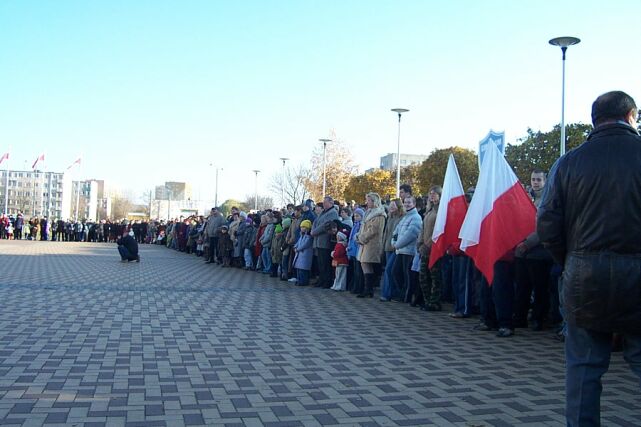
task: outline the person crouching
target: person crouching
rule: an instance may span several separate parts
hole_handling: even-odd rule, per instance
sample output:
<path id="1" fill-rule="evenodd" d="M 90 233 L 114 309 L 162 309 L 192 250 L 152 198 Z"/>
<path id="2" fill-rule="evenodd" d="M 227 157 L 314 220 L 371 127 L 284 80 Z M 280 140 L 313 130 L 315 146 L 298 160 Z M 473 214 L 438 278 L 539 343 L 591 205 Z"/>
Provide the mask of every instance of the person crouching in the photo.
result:
<path id="1" fill-rule="evenodd" d="M 121 262 L 128 262 L 133 261 L 140 262 L 140 257 L 138 253 L 138 244 L 134 238 L 129 233 L 125 228 L 121 237 L 117 240 L 118 250 L 121 257 Z"/>

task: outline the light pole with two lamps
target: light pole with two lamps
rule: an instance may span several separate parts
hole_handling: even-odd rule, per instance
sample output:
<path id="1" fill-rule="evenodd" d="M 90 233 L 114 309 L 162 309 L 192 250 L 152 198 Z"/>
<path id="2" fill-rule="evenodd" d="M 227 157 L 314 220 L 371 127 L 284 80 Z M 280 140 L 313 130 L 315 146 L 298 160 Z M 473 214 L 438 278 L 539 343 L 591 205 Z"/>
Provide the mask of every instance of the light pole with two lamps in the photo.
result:
<path id="1" fill-rule="evenodd" d="M 579 43 L 580 39 L 573 37 L 569 37 L 559 37 L 549 40 L 549 43 L 552 45 L 561 47 L 562 53 L 562 98 L 561 121 L 560 153 L 560 157 L 564 155 L 566 150 L 564 114 L 565 94 L 565 67 L 566 51 L 568 46 L 574 45 Z"/>
<path id="2" fill-rule="evenodd" d="M 396 185 L 396 197 L 400 197 L 400 143 L 401 115 L 404 113 L 409 111 L 408 109 L 400 108 L 395 108 L 390 110 L 398 114 L 398 126 L 397 149 L 397 156 L 396 160 L 397 164 Z"/>

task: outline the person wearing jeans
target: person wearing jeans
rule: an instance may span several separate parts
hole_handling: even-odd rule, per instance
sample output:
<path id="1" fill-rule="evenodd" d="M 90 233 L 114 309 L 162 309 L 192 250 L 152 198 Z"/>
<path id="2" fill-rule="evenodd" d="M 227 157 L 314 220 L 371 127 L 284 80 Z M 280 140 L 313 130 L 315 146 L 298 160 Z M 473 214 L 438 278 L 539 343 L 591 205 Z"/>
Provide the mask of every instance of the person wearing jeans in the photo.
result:
<path id="1" fill-rule="evenodd" d="M 562 298 L 563 316 L 567 323 L 567 335 L 565 339 L 566 363 L 566 419 L 568 427 L 600 426 L 601 377 L 609 368 L 612 334 L 618 333 L 624 336 L 624 356 L 634 374 L 641 380 L 641 226 L 641 194 L 638 190 L 641 184 L 641 137 L 637 129 L 638 108 L 630 96 L 620 91 L 612 91 L 599 96 L 592 105 L 592 120 L 594 128 L 585 142 L 556 161 L 549 174 L 538 212 L 537 230 L 541 243 L 551 254 L 555 262 L 562 266 Z"/>

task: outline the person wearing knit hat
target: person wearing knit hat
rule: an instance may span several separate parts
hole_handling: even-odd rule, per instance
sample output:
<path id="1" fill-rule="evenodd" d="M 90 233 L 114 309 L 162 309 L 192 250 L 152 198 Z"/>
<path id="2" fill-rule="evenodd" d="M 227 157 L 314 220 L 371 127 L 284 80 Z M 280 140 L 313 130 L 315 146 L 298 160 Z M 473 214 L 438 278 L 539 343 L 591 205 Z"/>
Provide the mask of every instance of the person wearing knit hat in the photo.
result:
<path id="1" fill-rule="evenodd" d="M 312 224 L 308 219 L 301 222 L 300 229 L 301 234 L 293 247 L 295 254 L 293 265 L 296 270 L 297 286 L 305 286 L 309 284 L 310 271 L 312 266 L 313 254 L 313 238 L 309 235 Z"/>
<path id="2" fill-rule="evenodd" d="M 342 231 L 338 231 L 336 234 L 337 242 L 331 254 L 332 258 L 332 264 L 335 268 L 335 277 L 333 285 L 330 289 L 337 291 L 345 291 L 347 287 L 347 268 L 349 264 L 346 248 L 347 242 L 347 235 Z"/>
<path id="3" fill-rule="evenodd" d="M 284 230 L 288 229 L 291 225 L 292 221 L 291 218 L 287 217 L 284 217 L 282 221 L 282 229 Z"/>
<path id="4" fill-rule="evenodd" d="M 312 222 L 309 220 L 303 220 L 300 225 L 300 228 L 306 228 L 308 231 L 311 230 L 312 226 Z"/>
<path id="5" fill-rule="evenodd" d="M 274 232 L 270 249 L 271 257 L 272 262 L 270 272 L 270 277 L 278 277 L 278 271 L 283 259 L 283 247 L 285 236 L 283 232 L 283 228 L 281 224 L 276 224 L 274 228 Z"/>

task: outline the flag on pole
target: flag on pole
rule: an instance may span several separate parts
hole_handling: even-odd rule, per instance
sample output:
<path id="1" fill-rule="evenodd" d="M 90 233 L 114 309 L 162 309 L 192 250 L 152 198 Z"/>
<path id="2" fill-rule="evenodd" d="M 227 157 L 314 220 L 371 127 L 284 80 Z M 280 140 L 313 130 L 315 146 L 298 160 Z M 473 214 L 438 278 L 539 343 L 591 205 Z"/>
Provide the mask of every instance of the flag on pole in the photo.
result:
<path id="1" fill-rule="evenodd" d="M 4 160 L 8 160 L 9 158 L 9 154 L 11 153 L 7 152 L 3 154 L 0 158 L 0 165 Z"/>
<path id="2" fill-rule="evenodd" d="M 71 169 L 74 165 L 78 164 L 79 166 L 81 163 L 81 157 L 78 158 L 78 159 L 74 161 L 71 165 L 67 167 L 67 170 Z"/>
<path id="3" fill-rule="evenodd" d="M 45 157 L 44 153 L 39 156 L 38 157 L 35 161 L 32 166 L 32 169 L 36 170 L 35 169 L 38 163 L 42 161 L 43 163 L 45 159 Z"/>
<path id="4" fill-rule="evenodd" d="M 475 264 L 490 284 L 493 280 L 494 264 L 502 257 L 535 230 L 536 210 L 534 205 L 511 168 L 499 151 L 495 144 L 489 144 L 481 168 L 475 193 L 460 231 L 461 247 L 473 260 Z"/>
<path id="5" fill-rule="evenodd" d="M 444 181 L 440 204 L 435 223 L 432 239 L 434 243 L 431 249 L 428 266 L 432 268 L 435 263 L 444 255 L 449 247 L 459 240 L 459 233 L 465 217 L 467 209 L 467 202 L 455 161 L 454 156 L 450 154 L 446 171 Z"/>

